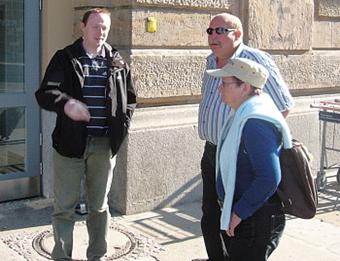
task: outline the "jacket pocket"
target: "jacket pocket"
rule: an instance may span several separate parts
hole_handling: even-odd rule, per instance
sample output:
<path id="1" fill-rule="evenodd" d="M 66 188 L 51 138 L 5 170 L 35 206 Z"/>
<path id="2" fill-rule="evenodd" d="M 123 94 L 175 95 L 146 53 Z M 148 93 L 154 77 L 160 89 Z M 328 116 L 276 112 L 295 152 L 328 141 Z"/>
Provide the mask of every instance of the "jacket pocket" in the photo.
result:
<path id="1" fill-rule="evenodd" d="M 52 134 L 53 147 L 55 148 L 58 153 L 66 157 L 72 157 L 81 158 L 85 150 L 86 142 L 86 123 L 80 122 L 76 122 L 66 117 L 59 121 L 57 120 L 56 128 L 54 130 Z"/>
<path id="2" fill-rule="evenodd" d="M 120 115 L 117 117 L 115 117 L 111 119 L 110 133 L 111 147 L 113 155 L 115 155 L 118 151 L 120 147 L 124 140 L 124 139 L 128 132 L 128 123 L 126 120 L 126 116 L 124 115 Z"/>

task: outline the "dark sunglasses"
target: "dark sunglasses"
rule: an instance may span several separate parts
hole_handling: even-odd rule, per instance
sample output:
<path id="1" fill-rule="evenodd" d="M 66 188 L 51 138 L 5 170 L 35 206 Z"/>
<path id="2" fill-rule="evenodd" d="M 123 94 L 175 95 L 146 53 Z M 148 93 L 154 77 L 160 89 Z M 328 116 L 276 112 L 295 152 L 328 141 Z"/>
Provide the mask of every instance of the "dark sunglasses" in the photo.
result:
<path id="1" fill-rule="evenodd" d="M 236 30 L 237 29 L 233 29 L 221 27 L 216 27 L 218 28 L 208 28 L 206 31 L 208 35 L 212 35 L 215 30 L 216 34 L 220 35 L 223 34 L 227 34 Z"/>

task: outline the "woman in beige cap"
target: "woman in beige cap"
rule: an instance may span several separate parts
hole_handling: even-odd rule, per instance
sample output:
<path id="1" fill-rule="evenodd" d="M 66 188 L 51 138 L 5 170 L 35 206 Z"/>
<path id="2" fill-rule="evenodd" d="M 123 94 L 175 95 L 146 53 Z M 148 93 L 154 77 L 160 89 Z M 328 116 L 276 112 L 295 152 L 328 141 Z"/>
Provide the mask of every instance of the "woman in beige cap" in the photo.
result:
<path id="1" fill-rule="evenodd" d="M 285 217 L 276 191 L 281 179 L 279 156 L 282 145 L 286 148 L 291 147 L 291 137 L 289 129 L 282 115 L 267 94 L 262 93 L 262 89 L 267 80 L 268 72 L 262 65 L 244 58 L 235 58 L 230 60 L 222 69 L 208 70 L 207 73 L 213 76 L 222 78 L 222 84 L 219 89 L 223 102 L 229 105 L 232 110 L 220 134 L 217 149 L 217 156 L 216 187 L 222 212 L 221 219 L 221 230 L 225 230 L 228 237 L 227 246 L 226 246 L 230 261 L 265 261 L 277 246 L 285 226 Z"/>

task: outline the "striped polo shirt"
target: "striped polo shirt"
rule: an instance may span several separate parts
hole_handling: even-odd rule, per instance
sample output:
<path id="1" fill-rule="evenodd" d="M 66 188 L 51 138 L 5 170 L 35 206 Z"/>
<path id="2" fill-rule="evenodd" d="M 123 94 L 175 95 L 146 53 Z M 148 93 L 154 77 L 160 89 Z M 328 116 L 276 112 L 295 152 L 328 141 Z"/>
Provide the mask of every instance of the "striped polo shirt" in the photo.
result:
<path id="1" fill-rule="evenodd" d="M 107 135 L 108 129 L 107 119 L 106 100 L 105 98 L 107 81 L 108 79 L 108 63 L 105 57 L 105 53 L 104 48 L 101 54 L 91 58 L 89 54 L 85 54 L 78 59 L 82 65 L 83 70 L 84 74 L 84 85 L 82 91 L 85 102 L 88 107 L 91 117 L 89 122 L 87 125 L 88 135 L 98 137 Z"/>
<path id="2" fill-rule="evenodd" d="M 222 84 L 221 78 L 216 78 L 209 75 L 205 72 L 203 76 L 202 91 L 202 99 L 199 106 L 198 131 L 199 137 L 203 140 L 216 144 L 223 125 L 231 109 L 228 105 L 224 104 L 218 90 L 218 86 Z M 241 57 L 250 59 L 259 63 L 266 67 L 269 72 L 269 76 L 263 90 L 269 94 L 280 111 L 290 110 L 293 106 L 294 102 L 288 88 L 281 75 L 277 66 L 269 54 L 258 49 L 255 49 L 241 43 L 231 58 Z M 214 54 L 210 54 L 207 59 L 206 69 L 213 69 L 217 68 L 216 63 L 216 57 Z"/>

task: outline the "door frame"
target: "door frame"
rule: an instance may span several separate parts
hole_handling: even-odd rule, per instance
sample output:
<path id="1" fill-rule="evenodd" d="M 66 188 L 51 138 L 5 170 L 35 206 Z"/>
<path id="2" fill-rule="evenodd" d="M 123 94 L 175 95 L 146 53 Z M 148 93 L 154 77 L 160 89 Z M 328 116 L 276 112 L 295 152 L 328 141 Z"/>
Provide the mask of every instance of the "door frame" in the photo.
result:
<path id="1" fill-rule="evenodd" d="M 40 79 L 40 0 L 34 0 L 26 1 L 22 0 L 24 3 L 24 76 L 24 90 L 21 92 L 10 92 L 0 93 L 0 100 L 1 108 L 12 107 L 25 107 L 25 127 L 26 131 L 25 136 L 26 145 L 25 156 L 25 171 L 20 172 L 16 172 L 0 175 L 0 202 L 3 201 L 28 197 L 37 196 L 41 194 L 40 178 L 41 172 L 40 163 L 41 155 L 40 132 L 40 113 L 38 105 L 35 98 L 35 92 L 39 85 Z"/>

